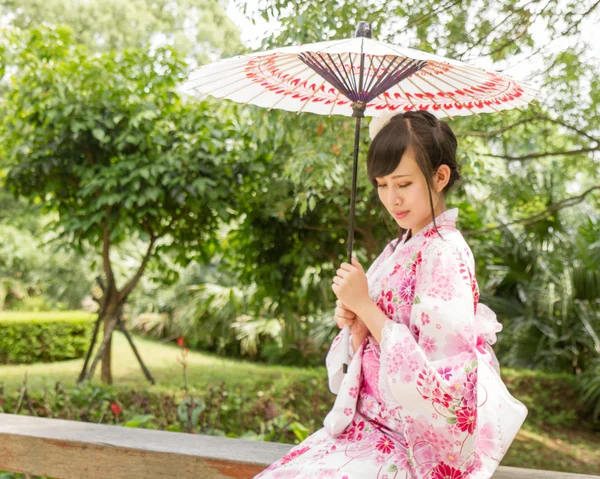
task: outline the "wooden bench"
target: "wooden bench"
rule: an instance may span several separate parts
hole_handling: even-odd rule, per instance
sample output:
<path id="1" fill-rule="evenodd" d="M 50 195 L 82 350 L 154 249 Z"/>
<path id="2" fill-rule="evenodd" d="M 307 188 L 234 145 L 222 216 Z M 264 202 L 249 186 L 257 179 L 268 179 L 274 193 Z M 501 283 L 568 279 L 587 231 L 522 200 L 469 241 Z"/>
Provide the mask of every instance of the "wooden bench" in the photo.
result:
<path id="1" fill-rule="evenodd" d="M 289 445 L 199 435 L 149 430 L 7 414 L 0 414 L 0 470 L 23 473 L 28 477 L 32 475 L 48 476 L 57 479 L 137 479 L 174 478 L 205 479 L 250 478 L 285 454 L 293 446 Z M 500 466 L 493 479 L 568 479 L 599 478 L 594 476 L 505 467 Z"/>

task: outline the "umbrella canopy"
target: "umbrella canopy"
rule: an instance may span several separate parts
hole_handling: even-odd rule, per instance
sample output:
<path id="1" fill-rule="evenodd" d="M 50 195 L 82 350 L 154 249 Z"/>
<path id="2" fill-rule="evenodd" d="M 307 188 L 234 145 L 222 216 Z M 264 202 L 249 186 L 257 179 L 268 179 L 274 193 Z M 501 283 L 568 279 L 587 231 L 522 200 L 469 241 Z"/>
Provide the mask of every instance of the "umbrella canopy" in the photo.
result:
<path id="1" fill-rule="evenodd" d="M 440 118 L 500 111 L 507 109 L 524 107 L 539 94 L 537 90 L 506 75 L 482 69 L 459 61 L 412 49 L 386 44 L 364 36 L 346 39 L 293 46 L 234 57 L 196 68 L 188 76 L 183 86 L 187 92 L 227 99 L 245 104 L 250 103 L 261 107 L 319 114 L 353 116 L 353 102 L 365 102 L 365 116 L 379 116 L 384 111 L 427 110 Z"/>
<path id="2" fill-rule="evenodd" d="M 450 117 L 500 111 L 525 106 L 536 97 L 538 91 L 506 75 L 489 71 L 454 60 L 412 49 L 395 46 L 373 40 L 370 25 L 366 22 L 360 22 L 353 38 L 286 47 L 234 57 L 196 68 L 187 77 L 182 86 L 184 91 L 202 96 L 211 96 L 266 108 L 319 114 L 352 116 L 356 118 L 347 254 L 350 264 L 353 251 L 356 190 L 361 119 L 365 116 L 389 116 L 391 112 L 426 110 L 439 117 Z M 346 325 L 344 351 L 347 359 L 349 333 Z M 346 362 L 342 371 L 347 372 Z"/>

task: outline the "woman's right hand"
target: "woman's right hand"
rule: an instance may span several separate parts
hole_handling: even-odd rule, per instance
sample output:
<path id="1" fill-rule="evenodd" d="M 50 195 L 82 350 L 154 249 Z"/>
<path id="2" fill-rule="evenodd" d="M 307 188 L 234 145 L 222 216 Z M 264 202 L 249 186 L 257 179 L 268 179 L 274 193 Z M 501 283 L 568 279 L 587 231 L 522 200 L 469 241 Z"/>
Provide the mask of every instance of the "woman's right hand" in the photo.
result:
<path id="1" fill-rule="evenodd" d="M 347 325 L 350 327 L 350 332 L 354 337 L 363 338 L 363 339 L 370 333 L 367 327 L 363 322 L 354 312 L 349 309 L 338 299 L 336 302 L 336 306 L 334 314 L 334 318 L 337 324 L 340 329 Z"/>

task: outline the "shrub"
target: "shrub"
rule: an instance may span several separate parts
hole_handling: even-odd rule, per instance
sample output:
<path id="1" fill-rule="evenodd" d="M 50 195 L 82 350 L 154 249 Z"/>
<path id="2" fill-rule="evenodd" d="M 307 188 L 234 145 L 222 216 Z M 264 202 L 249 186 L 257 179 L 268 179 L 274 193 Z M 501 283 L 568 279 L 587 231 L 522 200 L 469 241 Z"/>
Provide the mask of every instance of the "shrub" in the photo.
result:
<path id="1" fill-rule="evenodd" d="M 95 315 L 86 312 L 73 311 L 69 312 L 14 312 L 0 313 L 0 364 L 12 364 L 42 362 L 51 362 L 82 357 L 87 349 L 94 322 Z"/>

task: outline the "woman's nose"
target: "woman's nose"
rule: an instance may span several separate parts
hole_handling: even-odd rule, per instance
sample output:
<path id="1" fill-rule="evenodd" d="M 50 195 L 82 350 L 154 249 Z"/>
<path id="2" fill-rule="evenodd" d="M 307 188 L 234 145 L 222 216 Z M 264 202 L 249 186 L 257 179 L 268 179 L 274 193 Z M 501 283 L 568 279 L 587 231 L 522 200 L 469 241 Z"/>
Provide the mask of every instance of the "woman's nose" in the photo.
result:
<path id="1" fill-rule="evenodd" d="M 388 197 L 389 204 L 393 206 L 395 203 L 400 204 L 403 202 L 402 201 L 399 194 L 391 189 L 391 190 Z"/>

